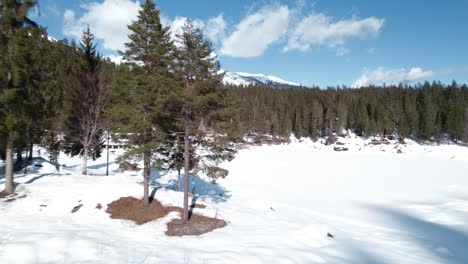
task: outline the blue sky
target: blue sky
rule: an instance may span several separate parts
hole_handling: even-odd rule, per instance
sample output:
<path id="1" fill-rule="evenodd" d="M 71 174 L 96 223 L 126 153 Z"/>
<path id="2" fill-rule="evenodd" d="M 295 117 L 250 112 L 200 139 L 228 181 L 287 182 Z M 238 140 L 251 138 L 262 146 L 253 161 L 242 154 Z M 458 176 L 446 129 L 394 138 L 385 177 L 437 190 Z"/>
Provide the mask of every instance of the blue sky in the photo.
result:
<path id="1" fill-rule="evenodd" d="M 439 1 L 435 0 L 406 1 L 402 0 L 382 1 L 358 0 L 347 1 L 329 0 L 252 1 L 242 0 L 230 1 L 208 0 L 198 1 L 176 0 L 161 0 L 156 2 L 161 11 L 162 21 L 177 34 L 186 18 L 193 20 L 206 34 L 213 43 L 223 68 L 230 71 L 240 71 L 252 73 L 263 73 L 306 85 L 317 85 L 324 87 L 331 85 L 359 85 L 403 82 L 413 83 L 425 80 L 440 80 L 446 83 L 455 80 L 460 83 L 468 83 L 468 30 L 466 16 L 468 0 Z M 117 50 L 122 48 L 128 33 L 125 25 L 135 19 L 139 6 L 137 0 L 82 0 L 78 1 L 52 0 L 40 0 L 40 11 L 33 14 L 36 21 L 48 28 L 49 35 L 58 38 L 77 39 L 85 26 L 89 24 L 99 41 L 99 48 L 102 54 L 116 56 Z"/>

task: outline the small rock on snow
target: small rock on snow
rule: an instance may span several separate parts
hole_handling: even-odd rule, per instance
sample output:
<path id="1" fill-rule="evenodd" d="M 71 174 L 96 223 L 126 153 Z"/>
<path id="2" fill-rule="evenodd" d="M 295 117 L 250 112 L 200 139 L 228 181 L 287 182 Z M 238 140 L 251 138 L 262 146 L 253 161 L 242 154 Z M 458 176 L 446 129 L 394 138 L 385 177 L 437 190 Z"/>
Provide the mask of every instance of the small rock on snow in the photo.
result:
<path id="1" fill-rule="evenodd" d="M 84 205 L 82 204 L 80 204 L 76 206 L 72 209 L 71 213 L 75 213 L 76 212 Z"/>

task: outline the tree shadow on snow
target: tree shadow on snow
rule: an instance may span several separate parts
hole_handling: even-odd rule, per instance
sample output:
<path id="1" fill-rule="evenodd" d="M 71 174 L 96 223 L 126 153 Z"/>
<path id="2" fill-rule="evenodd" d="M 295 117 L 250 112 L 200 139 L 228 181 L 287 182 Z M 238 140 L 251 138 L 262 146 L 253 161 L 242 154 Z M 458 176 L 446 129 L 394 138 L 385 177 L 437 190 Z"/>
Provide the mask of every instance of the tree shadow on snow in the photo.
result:
<path id="1" fill-rule="evenodd" d="M 14 178 L 15 179 L 23 178 L 24 177 L 28 176 L 27 174 L 17 175 L 17 173 L 15 173 Z M 0 184 L 6 183 L 5 182 L 5 175 L 3 174 L 4 175 L 0 175 Z"/>
<path id="2" fill-rule="evenodd" d="M 107 162 L 87 166 L 88 175 L 86 176 L 111 176 L 111 173 L 114 173 L 119 171 L 114 168 L 113 170 L 111 167 L 117 163 L 113 161 L 109 161 L 109 175 L 106 175 L 106 170 Z M 63 170 L 72 173 L 81 173 L 81 170 L 82 164 L 70 165 L 63 164 Z M 79 171 L 77 171 L 77 168 L 79 168 Z"/>
<path id="3" fill-rule="evenodd" d="M 199 197 L 200 196 L 196 195 L 192 197 L 191 203 L 189 207 L 188 217 L 190 220 L 193 213 L 195 206 L 196 208 L 196 203 Z"/>
<path id="4" fill-rule="evenodd" d="M 440 224 L 424 220 L 399 210 L 391 208 L 387 208 L 380 206 L 368 205 L 366 207 L 389 220 L 396 225 L 399 230 L 408 235 L 408 238 L 431 254 L 438 258 L 442 263 L 451 264 L 463 264 L 468 263 L 468 234 L 462 231 Z"/>
<path id="5" fill-rule="evenodd" d="M 211 198 L 215 203 L 223 202 L 227 201 L 231 196 L 227 190 L 222 186 L 218 184 L 202 178 L 197 175 L 191 175 L 189 179 L 189 192 L 194 194 L 193 196 L 195 200 L 198 199 Z M 159 180 L 168 173 L 155 170 L 151 171 L 151 186 L 155 189 L 162 188 L 177 191 L 177 178 L 170 179 L 168 182 L 161 183 Z M 184 191 L 183 173 L 181 176 L 181 191 Z"/>
<path id="6" fill-rule="evenodd" d="M 156 192 L 158 188 L 153 188 L 152 191 L 149 196 L 149 203 L 151 204 L 154 199 Z"/>
<path id="7" fill-rule="evenodd" d="M 97 164 L 89 166 L 88 165 L 88 169 L 94 170 L 105 169 L 107 165 L 107 163 L 100 163 L 102 164 Z M 115 162 L 111 162 L 110 160 L 109 164 L 109 168 L 111 168 L 111 166 L 115 164 Z"/>
<path id="8" fill-rule="evenodd" d="M 386 264 L 389 263 L 381 259 L 376 255 L 372 254 L 371 252 L 365 251 L 359 248 L 355 244 L 350 242 L 351 243 L 347 243 L 346 248 L 344 251 L 342 256 L 332 256 L 328 255 L 323 257 L 326 261 L 326 263 L 337 263 L 358 264 Z"/>
<path id="9" fill-rule="evenodd" d="M 31 164 L 27 165 L 29 166 L 25 174 L 23 170 L 14 173 L 14 180 L 26 177 L 32 174 L 38 173 L 38 171 L 43 165 L 45 163 L 53 164 L 49 161 L 41 157 L 34 157 L 32 161 L 27 161 Z M 29 184 L 41 178 L 47 176 L 54 175 L 57 173 L 46 173 L 37 176 L 25 182 L 25 184 Z M 4 174 L 0 174 L 0 180 L 1 178 L 0 184 L 6 183 L 5 182 L 5 174 L 3 173 Z M 15 183 L 16 186 L 20 183 Z M 35 166 L 37 165 L 38 167 Z"/>
<path id="10" fill-rule="evenodd" d="M 33 183 L 38 180 L 44 177 L 48 176 L 55 175 L 55 173 L 48 173 L 40 175 L 39 175 L 33 178 L 32 178 L 23 184 L 29 184 Z"/>

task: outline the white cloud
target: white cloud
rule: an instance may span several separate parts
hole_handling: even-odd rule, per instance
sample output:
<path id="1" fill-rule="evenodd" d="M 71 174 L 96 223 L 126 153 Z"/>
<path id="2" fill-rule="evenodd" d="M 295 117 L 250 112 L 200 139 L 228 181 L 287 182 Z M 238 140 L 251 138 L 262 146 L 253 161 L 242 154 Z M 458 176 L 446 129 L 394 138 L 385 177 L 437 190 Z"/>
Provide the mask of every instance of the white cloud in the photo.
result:
<path id="1" fill-rule="evenodd" d="M 410 82 L 414 82 L 427 78 L 434 76 L 435 74 L 434 72 L 430 70 L 428 71 L 424 71 L 420 68 L 416 67 L 418 68 L 411 68 L 406 77 L 406 81 Z"/>
<path id="2" fill-rule="evenodd" d="M 221 53 L 225 55 L 236 57 L 254 57 L 259 56 L 265 52 L 269 45 L 281 39 L 287 31 L 289 24 L 291 11 L 287 6 L 281 5 L 283 6 L 268 6 L 264 7 L 257 12 L 246 16 L 236 27 L 235 31 L 225 39 L 222 44 Z"/>
<path id="3" fill-rule="evenodd" d="M 350 49 L 342 47 L 338 47 L 340 48 L 337 48 L 336 52 L 336 56 L 343 56 L 347 55 L 351 52 Z"/>
<path id="4" fill-rule="evenodd" d="M 163 27 L 168 27 L 168 26 L 170 27 L 172 22 L 171 19 L 163 14 L 160 13 L 160 20 Z"/>
<path id="5" fill-rule="evenodd" d="M 171 38 L 176 41 L 176 36 L 182 33 L 183 31 L 183 27 L 189 19 L 186 17 L 181 17 L 177 16 L 174 20 L 166 22 L 164 23 L 169 23 L 170 28 L 171 32 Z M 205 25 L 204 21 L 203 21 L 199 19 L 194 19 L 196 20 L 191 20 L 192 24 L 196 28 L 204 29 L 204 25 Z"/>
<path id="6" fill-rule="evenodd" d="M 299 7 L 291 8 L 286 5 L 275 4 L 264 6 L 256 12 L 248 14 L 229 32 L 229 27 L 222 14 L 207 20 L 192 19 L 193 24 L 197 27 L 204 30 L 206 37 L 219 47 L 219 54 L 235 57 L 254 57 L 262 55 L 272 44 L 287 41 L 284 51 L 297 50 L 305 51 L 314 45 L 323 45 L 335 48 L 337 56 L 344 56 L 350 53 L 349 49 L 343 46 L 348 38 L 361 38 L 374 37 L 378 35 L 385 20 L 373 17 L 362 19 L 354 18 L 335 21 L 330 17 L 320 13 L 315 13 L 305 17 L 302 14 L 301 1 L 297 0 Z M 63 16 L 64 25 L 63 30 L 64 36 L 80 39 L 83 30 L 89 25 L 91 30 L 98 40 L 101 40 L 104 48 L 113 51 L 126 49 L 124 43 L 128 42 L 129 31 L 127 25 L 136 20 L 140 7 L 139 0 L 94 0 L 94 2 L 82 4 L 83 14 L 78 16 L 73 10 L 66 10 Z M 176 35 L 182 33 L 182 29 L 188 18 L 178 16 L 173 19 L 161 14 L 161 24 L 170 27 L 172 40 L 176 40 Z"/>
<path id="7" fill-rule="evenodd" d="M 118 55 L 111 55 L 113 54 L 104 56 L 105 57 L 109 59 L 111 59 L 109 60 L 116 64 L 121 64 L 123 60 L 123 57 Z"/>
<path id="8" fill-rule="evenodd" d="M 138 12 L 140 9 L 140 4 L 138 0 L 105 0 L 102 2 L 90 2 L 81 6 L 85 11 L 82 16 L 77 18 L 75 14 L 72 10 L 66 10 L 63 17 L 64 21 L 63 33 L 65 36 L 72 37 L 79 39 L 82 34 L 82 31 L 89 25 L 96 38 L 102 40 L 103 46 L 105 49 L 112 50 L 124 50 L 124 43 L 128 41 L 128 36 L 129 32 L 127 25 L 137 18 Z"/>
<path id="9" fill-rule="evenodd" d="M 390 84 L 409 83 L 413 83 L 433 76 L 436 74 L 431 70 L 425 71 L 418 67 L 411 68 L 408 72 L 404 68 L 398 69 L 387 69 L 380 67 L 373 71 L 367 71 L 359 78 L 353 83 L 353 87 L 357 87 L 357 88 L 373 84 L 384 84 L 382 83 Z"/>
<path id="10" fill-rule="evenodd" d="M 217 44 L 221 42 L 221 41 L 225 39 L 225 32 L 227 27 L 227 23 L 224 19 L 222 14 L 221 14 L 216 17 L 209 19 L 206 25 L 205 30 L 206 35 L 213 43 Z"/>
<path id="11" fill-rule="evenodd" d="M 384 23 L 384 19 L 372 17 L 361 19 L 354 17 L 350 19 L 341 20 L 334 22 L 332 18 L 321 13 L 315 13 L 317 14 L 312 14 L 302 19 L 291 33 L 287 44 L 284 48 L 284 51 L 298 50 L 305 51 L 309 50 L 312 45 L 325 45 L 329 47 L 335 47 L 344 44 L 347 39 L 352 38 L 359 38 L 376 37 L 379 33 Z"/>
<path id="12" fill-rule="evenodd" d="M 64 19 L 64 23 L 70 23 L 75 21 L 75 15 L 74 11 L 70 10 L 66 10 L 64 13 L 63 18 Z"/>
<path id="13" fill-rule="evenodd" d="M 138 0 L 105 0 L 102 2 L 91 2 L 80 6 L 84 9 L 84 14 L 77 18 L 74 10 L 65 10 L 63 17 L 64 24 L 62 31 L 65 36 L 80 39 L 83 31 L 89 25 L 92 32 L 98 40 L 102 40 L 104 49 L 113 50 L 125 50 L 125 43 L 129 41 L 127 36 L 131 33 L 128 29 L 128 25 L 137 19 L 137 15 L 141 8 Z M 215 42 L 224 38 L 224 34 L 227 24 L 224 20 L 221 14 L 216 17 L 211 18 L 207 23 L 205 28 L 205 22 L 199 19 L 191 20 L 195 27 L 205 30 L 207 36 L 211 41 Z M 176 16 L 173 20 L 161 14 L 160 18 L 163 26 L 169 26 L 171 30 L 171 38 L 175 40 L 177 34 L 182 34 L 182 29 L 189 18 Z"/>

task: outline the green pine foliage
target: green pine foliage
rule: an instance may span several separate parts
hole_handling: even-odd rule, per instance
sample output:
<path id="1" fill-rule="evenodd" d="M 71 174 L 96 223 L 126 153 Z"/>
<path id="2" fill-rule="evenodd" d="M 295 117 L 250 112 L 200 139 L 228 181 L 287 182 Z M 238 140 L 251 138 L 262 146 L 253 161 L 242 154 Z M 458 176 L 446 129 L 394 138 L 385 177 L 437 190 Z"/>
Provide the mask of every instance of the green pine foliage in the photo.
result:
<path id="1" fill-rule="evenodd" d="M 196 160 L 200 162 L 200 166 L 208 176 L 214 179 L 227 177 L 228 171 L 219 167 L 218 164 L 225 160 L 233 157 L 234 150 L 231 145 L 233 132 L 237 123 L 233 119 L 233 109 L 234 103 L 227 89 L 221 85 L 223 76 L 220 72 L 220 64 L 212 49 L 211 44 L 204 36 L 202 31 L 194 26 L 191 22 L 187 21 L 183 28 L 182 34 L 177 36 L 178 43 L 176 71 L 184 82 L 184 88 L 181 92 L 184 134 L 184 210 L 183 220 L 188 221 L 188 205 L 189 173 L 191 161 Z"/>
<path id="2" fill-rule="evenodd" d="M 28 10 L 36 5 L 37 1 L 24 1 L 20 2 L 12 0 L 5 0 L 0 3 L 0 51 L 2 55 L 0 61 L 0 103 L 1 111 L 0 130 L 5 131 L 14 131 L 16 140 L 23 138 L 24 129 L 34 116 L 37 105 L 36 99 L 40 92 L 37 88 L 41 79 L 40 66 L 41 53 L 44 49 L 43 44 L 45 31 L 26 17 Z"/>
<path id="3" fill-rule="evenodd" d="M 171 133 L 178 131 L 178 115 L 180 115 L 179 92 L 181 84 L 173 74 L 174 46 L 170 38 L 169 29 L 161 25 L 159 11 L 151 0 L 147 0 L 142 5 L 137 20 L 127 27 L 132 30 L 125 51 L 121 52 L 126 63 L 121 65 L 114 71 L 113 78 L 110 88 L 113 98 L 112 105 L 108 112 L 114 121 L 113 130 L 126 139 L 130 150 L 121 158 L 126 159 L 130 158 L 143 159 L 144 167 L 144 202 L 146 206 L 149 202 L 148 189 L 153 158 L 159 158 L 164 153 L 163 146 L 172 138 Z"/>
<path id="4" fill-rule="evenodd" d="M 438 82 L 426 83 L 413 86 L 393 85 L 381 87 L 371 86 L 358 89 L 342 87 L 330 87 L 325 90 L 314 88 L 302 88 L 298 89 L 284 88 L 270 88 L 263 85 L 259 85 L 243 88 L 232 86 L 227 86 L 237 98 L 241 108 L 239 126 L 244 134 L 254 133 L 261 134 L 270 134 L 274 136 L 288 136 L 292 134 L 301 137 L 309 137 L 313 139 L 333 133 L 339 134 L 346 130 L 351 130 L 362 136 L 384 136 L 397 135 L 402 138 L 411 138 L 419 140 L 432 140 L 439 142 L 446 135 L 451 140 L 457 141 L 465 138 L 468 130 L 465 110 L 468 106 L 467 90 L 466 85 L 460 86 L 455 83 L 444 85 Z"/>
<path id="5" fill-rule="evenodd" d="M 464 121 L 465 117 L 464 116 L 465 108 L 463 95 L 462 91 L 458 86 L 458 84 L 454 81 L 448 88 L 446 91 L 447 105 L 447 112 L 446 114 L 447 118 L 446 122 L 447 122 L 446 126 L 447 132 L 452 140 L 457 141 L 463 138 L 464 130 Z"/>
<path id="6" fill-rule="evenodd" d="M 6 163 L 6 179 L 5 192 L 10 193 L 14 192 L 12 155 L 14 147 L 17 152 L 17 165 L 22 159 L 22 151 L 26 144 L 31 142 L 33 129 L 33 120 L 42 116 L 40 108 L 43 99 L 41 82 L 43 78 L 41 64 L 41 55 L 44 49 L 45 30 L 29 19 L 26 15 L 30 9 L 37 5 L 37 1 L 33 0 L 18 1 L 12 0 L 5 0 L 0 2 L 0 51 L 2 55 L 0 61 L 0 136 L 4 138 L 5 153 Z"/>
<path id="7" fill-rule="evenodd" d="M 138 19 L 128 26 L 129 30 L 132 32 L 129 36 L 130 41 L 125 44 L 126 48 L 121 54 L 127 62 L 141 66 L 145 74 L 161 74 L 165 75 L 170 67 L 173 63 L 174 50 L 174 46 L 170 36 L 169 28 L 162 26 L 160 18 L 160 12 L 157 8 L 155 3 L 150 0 L 146 0 L 141 6 L 142 10 L 139 12 Z"/>
<path id="8" fill-rule="evenodd" d="M 184 88 L 181 95 L 183 101 L 184 123 L 184 127 L 189 134 L 190 140 L 197 144 L 191 144 L 190 149 L 194 149 L 196 146 L 206 151 L 206 155 L 199 156 L 194 158 L 202 161 L 206 164 L 202 167 L 213 180 L 219 177 L 225 177 L 225 174 L 217 173 L 210 173 L 210 170 L 223 160 L 232 156 L 232 151 L 229 147 L 229 143 L 233 141 L 238 136 L 237 131 L 237 124 L 234 119 L 236 115 L 235 104 L 227 88 L 221 85 L 223 75 L 220 71 L 220 64 L 212 49 L 211 44 L 204 36 L 202 31 L 194 26 L 189 20 L 183 28 L 183 33 L 178 36 L 179 48 L 177 53 L 178 57 L 177 71 L 181 76 L 184 81 Z"/>

